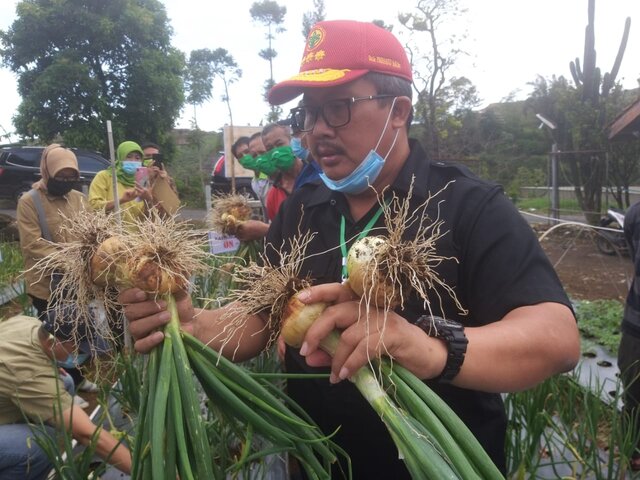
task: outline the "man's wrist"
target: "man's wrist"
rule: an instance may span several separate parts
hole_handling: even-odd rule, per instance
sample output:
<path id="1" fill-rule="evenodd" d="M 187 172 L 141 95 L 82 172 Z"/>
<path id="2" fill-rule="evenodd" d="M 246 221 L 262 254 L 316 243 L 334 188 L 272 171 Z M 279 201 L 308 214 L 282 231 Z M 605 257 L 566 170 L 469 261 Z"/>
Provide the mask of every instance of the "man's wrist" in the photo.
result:
<path id="1" fill-rule="evenodd" d="M 443 383 L 451 383 L 460 371 L 465 357 L 468 341 L 464 332 L 464 328 L 461 324 L 435 316 L 425 316 L 420 317 L 416 320 L 415 325 L 422 329 L 427 335 L 441 340 L 445 343 L 447 350 L 447 358 L 442 372 L 437 376 L 431 379 Z"/>

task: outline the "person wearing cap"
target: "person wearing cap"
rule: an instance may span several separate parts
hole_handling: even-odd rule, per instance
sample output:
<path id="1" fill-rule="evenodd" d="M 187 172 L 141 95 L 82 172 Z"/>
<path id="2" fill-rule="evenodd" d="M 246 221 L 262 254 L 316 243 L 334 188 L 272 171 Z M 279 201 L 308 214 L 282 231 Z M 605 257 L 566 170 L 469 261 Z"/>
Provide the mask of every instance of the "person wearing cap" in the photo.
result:
<path id="1" fill-rule="evenodd" d="M 499 186 L 481 180 L 464 168 L 428 159 L 420 144 L 408 136 L 412 115 L 412 70 L 403 47 L 392 33 L 371 23 L 340 20 L 318 22 L 309 32 L 298 75 L 276 84 L 269 92 L 269 101 L 277 106 L 302 95 L 302 104 L 293 111 L 312 155 L 322 169 L 321 182 L 306 184 L 286 199 L 269 228 L 265 243 L 279 247 L 307 232 L 317 233 L 308 245 L 298 275 L 315 285 L 299 296 L 304 303 L 326 302 L 330 305 L 308 330 L 301 348 L 286 348 L 285 363 L 288 373 L 329 373 L 329 377 L 287 382 L 289 394 L 351 458 L 354 478 L 409 478 L 409 474 L 382 422 L 348 379 L 361 367 L 366 367 L 371 357 L 386 355 L 424 381 L 446 401 L 471 430 L 499 468 L 506 471 L 505 442 L 507 420 L 501 393 L 528 389 L 552 375 L 572 369 L 579 359 L 580 339 L 570 301 L 533 232 Z M 342 283 L 344 253 L 358 236 L 384 233 L 385 223 L 379 212 L 379 195 L 401 197 L 409 202 L 408 211 L 442 223 L 435 244 L 436 254 L 449 259 L 433 266 L 434 273 L 451 291 L 436 283 L 428 292 L 429 306 L 414 294 L 405 299 L 404 308 L 386 313 L 370 307 L 363 322 L 359 301 Z M 261 315 L 248 317 L 241 338 L 224 338 L 225 309 L 195 311 L 186 295 L 178 304 L 182 326 L 207 342 L 209 346 L 240 361 L 257 354 L 271 336 Z M 146 352 L 162 341 L 163 334 L 154 330 L 168 321 L 166 313 L 140 290 L 130 289 L 120 295 L 138 351 Z M 318 348 L 320 340 L 336 327 L 342 332 L 333 360 Z M 422 222 L 407 224 L 404 239 L 414 239 Z M 273 248 L 266 251 L 271 264 L 279 265 L 280 253 Z M 439 336 L 430 336 L 430 325 L 435 324 Z"/>
<path id="2" fill-rule="evenodd" d="M 97 428 L 83 409 L 73 403 L 72 394 L 67 391 L 57 372 L 55 361 L 63 361 L 79 349 L 88 348 L 84 346 L 79 347 L 73 337 L 70 325 L 57 321 L 50 311 L 44 321 L 20 314 L 0 322 L 0 480 L 26 479 L 39 480 L 46 478 L 52 465 L 34 438 L 49 435 L 52 441 L 56 443 L 55 429 L 66 429 L 80 444 L 87 445 L 91 442 Z M 127 474 L 131 469 L 131 456 L 127 448 L 121 444 L 106 430 L 101 429 L 97 437 L 96 454 Z"/>
<path id="3" fill-rule="evenodd" d="M 120 144 L 116 151 L 115 169 L 119 202 L 123 222 L 131 224 L 144 215 L 150 206 L 154 205 L 155 201 L 151 188 L 146 185 L 142 185 L 136 178 L 136 172 L 143 167 L 144 152 L 138 144 L 132 141 L 125 141 Z M 95 210 L 104 210 L 109 212 L 115 209 L 112 168 L 110 167 L 97 173 L 90 185 L 88 199 L 90 206 Z"/>

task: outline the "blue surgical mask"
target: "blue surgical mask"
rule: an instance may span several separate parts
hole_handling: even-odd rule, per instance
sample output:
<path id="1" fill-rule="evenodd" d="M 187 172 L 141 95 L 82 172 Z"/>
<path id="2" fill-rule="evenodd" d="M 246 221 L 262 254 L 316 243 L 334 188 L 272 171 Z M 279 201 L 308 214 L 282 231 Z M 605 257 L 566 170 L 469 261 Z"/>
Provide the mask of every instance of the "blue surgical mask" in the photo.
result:
<path id="1" fill-rule="evenodd" d="M 141 161 L 129 160 L 124 160 L 122 163 L 122 170 L 125 174 L 130 175 L 134 175 L 138 168 L 142 167 L 142 163 Z"/>
<path id="2" fill-rule="evenodd" d="M 65 360 L 56 362 L 58 366 L 65 368 L 76 368 L 81 365 L 89 359 L 89 354 L 77 352 L 78 353 L 73 353 L 69 354 Z"/>
<path id="3" fill-rule="evenodd" d="M 375 148 L 371 150 L 355 170 L 345 177 L 338 180 L 333 180 L 328 177 L 322 172 L 318 175 L 329 189 L 343 193 L 350 194 L 357 194 L 361 193 L 374 183 L 384 165 L 386 159 L 393 148 L 399 133 L 397 129 L 392 145 L 384 158 L 379 155 L 376 151 L 381 141 L 391 116 L 396 99 L 394 98 L 391 108 L 381 134 Z"/>
<path id="4" fill-rule="evenodd" d="M 296 137 L 291 138 L 290 145 L 294 155 L 304 161 L 306 161 L 309 154 L 308 150 L 302 146 L 301 139 Z"/>

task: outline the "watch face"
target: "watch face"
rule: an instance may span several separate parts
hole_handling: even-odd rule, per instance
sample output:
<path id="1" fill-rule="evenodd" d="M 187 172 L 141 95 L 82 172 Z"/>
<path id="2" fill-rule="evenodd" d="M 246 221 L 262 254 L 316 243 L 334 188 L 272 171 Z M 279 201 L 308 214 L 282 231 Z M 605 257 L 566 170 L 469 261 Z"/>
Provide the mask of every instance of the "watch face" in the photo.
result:
<path id="1" fill-rule="evenodd" d="M 463 326 L 457 322 L 449 320 L 444 318 L 440 318 L 438 317 L 435 322 L 436 328 L 445 328 L 454 330 L 458 330 L 463 328 Z"/>

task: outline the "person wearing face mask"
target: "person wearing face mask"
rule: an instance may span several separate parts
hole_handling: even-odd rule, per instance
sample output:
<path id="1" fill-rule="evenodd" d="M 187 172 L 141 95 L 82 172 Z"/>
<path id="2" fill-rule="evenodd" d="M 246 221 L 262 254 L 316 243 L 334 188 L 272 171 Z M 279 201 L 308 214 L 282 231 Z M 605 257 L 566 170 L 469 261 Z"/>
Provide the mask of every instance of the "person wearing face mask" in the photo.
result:
<path id="1" fill-rule="evenodd" d="M 262 139 L 266 152 L 257 162 L 257 168 L 268 175 L 272 181 L 272 185 L 267 194 L 266 203 L 267 216 L 270 221 L 275 217 L 282 203 L 296 188 L 297 181 L 305 166 L 304 160 L 295 155 L 291 144 L 292 136 L 288 125 L 274 123 L 264 127 L 262 131 Z M 297 153 L 303 153 L 299 148 Z"/>
<path id="2" fill-rule="evenodd" d="M 410 479 L 409 473 L 382 421 L 349 380 L 361 368 L 370 368 L 373 358 L 384 356 L 413 373 L 445 401 L 466 424 L 499 469 L 506 474 L 505 446 L 507 419 L 501 393 L 529 389 L 550 376 L 573 369 L 580 357 L 580 338 L 570 301 L 536 236 L 500 186 L 480 179 L 465 168 L 429 159 L 419 143 L 408 136 L 412 121 L 412 69 L 403 46 L 392 33 L 369 22 L 337 20 L 317 22 L 309 31 L 298 74 L 273 86 L 267 97 L 272 105 L 282 105 L 302 95 L 302 104 L 293 110 L 294 121 L 304 133 L 310 153 L 322 169 L 321 181 L 304 184 L 284 201 L 267 232 L 265 253 L 271 265 L 281 265 L 282 255 L 291 253 L 289 245 L 303 235 L 314 234 L 298 264 L 297 275 L 313 284 L 298 297 L 305 304 L 324 302 L 329 305 L 308 329 L 300 348 L 286 347 L 285 364 L 288 373 L 324 373 L 328 376 L 288 382 L 287 393 L 349 455 L 354 479 Z M 346 253 L 357 237 L 389 234 L 381 206 L 393 198 L 402 199 L 415 220 L 406 222 L 403 240 L 414 241 L 434 221 L 440 234 L 431 238 L 437 262 L 433 262 L 432 278 L 420 279 L 429 285 L 423 300 L 415 293 L 406 296 L 403 306 L 387 312 L 369 304 L 366 309 L 343 282 Z M 177 304 L 182 327 L 208 342 L 209 347 L 235 359 L 245 360 L 258 354 L 276 332 L 269 329 L 268 313 L 248 316 L 239 335 L 231 340 L 223 333 L 231 321 L 233 305 L 213 310 L 194 309 L 187 295 Z M 121 293 L 137 351 L 148 352 L 163 340 L 157 329 L 166 323 L 152 297 L 132 288 Z M 324 336 L 336 329 L 340 334 L 334 358 L 330 358 L 318 347 Z M 332 478 L 341 478 L 348 465 L 334 467 Z"/>
<path id="3" fill-rule="evenodd" d="M 56 250 L 56 244 L 66 243 L 73 240 L 64 228 L 64 218 L 69 218 L 76 212 L 87 208 L 85 194 L 73 189 L 80 176 L 76 156 L 72 151 L 57 144 L 51 144 L 43 150 L 40 166 L 41 179 L 33 185 L 32 190 L 20 198 L 17 207 L 17 220 L 21 249 L 25 264 L 25 272 L 26 290 L 41 318 L 46 310 L 50 295 L 50 286 L 53 272 L 43 275 L 31 269 L 40 260 Z"/>
<path id="4" fill-rule="evenodd" d="M 19 315 L 0 322 L 0 480 L 28 479 L 33 480 L 44 480 L 53 466 L 36 439 L 40 437 L 42 441 L 58 442 L 56 429 L 66 430 L 82 445 L 88 445 L 93 439 L 97 427 L 84 410 L 73 402 L 73 386 L 67 389 L 58 374 L 56 364 L 80 352 L 91 350 L 94 340 L 80 327 L 58 319 L 50 310 L 43 321 L 29 316 Z M 105 429 L 101 429 L 97 436 L 96 454 L 125 473 L 129 473 L 131 469 L 131 456 L 129 450 Z"/>
<path id="5" fill-rule="evenodd" d="M 137 219 L 143 216 L 149 207 L 154 205 L 155 200 L 151 188 L 147 185 L 142 184 L 136 178 L 136 174 L 143 166 L 144 153 L 142 149 L 136 142 L 126 141 L 120 144 L 116 151 L 116 159 L 115 164 L 119 201 L 123 223 L 132 223 Z M 92 181 L 89 188 L 88 200 L 91 207 L 96 210 L 104 209 L 108 212 L 113 210 L 115 206 L 113 184 L 112 167 L 98 172 Z"/>
<path id="6" fill-rule="evenodd" d="M 317 181 L 321 172 L 321 168 L 312 156 L 308 150 L 305 135 L 300 129 L 293 118 L 290 119 L 292 134 L 290 145 L 295 156 L 303 161 L 304 167 L 296 179 L 294 186 L 294 191 L 306 184 Z"/>
<path id="7" fill-rule="evenodd" d="M 73 241 L 67 230 L 63 228 L 65 219 L 71 218 L 74 213 L 88 208 L 85 195 L 73 188 L 77 183 L 80 175 L 77 159 L 74 152 L 57 144 L 51 144 L 43 150 L 40 166 L 41 179 L 33 185 L 32 190 L 20 198 L 17 208 L 17 220 L 21 249 L 25 265 L 24 274 L 26 290 L 38 315 L 42 320 L 50 306 L 51 284 L 55 273 L 50 271 L 43 274 L 32 269 L 36 262 L 58 249 L 57 245 Z M 68 364 L 66 370 L 80 390 L 94 392 L 99 388 L 95 384 L 83 378 L 81 371 L 72 364 Z"/>

